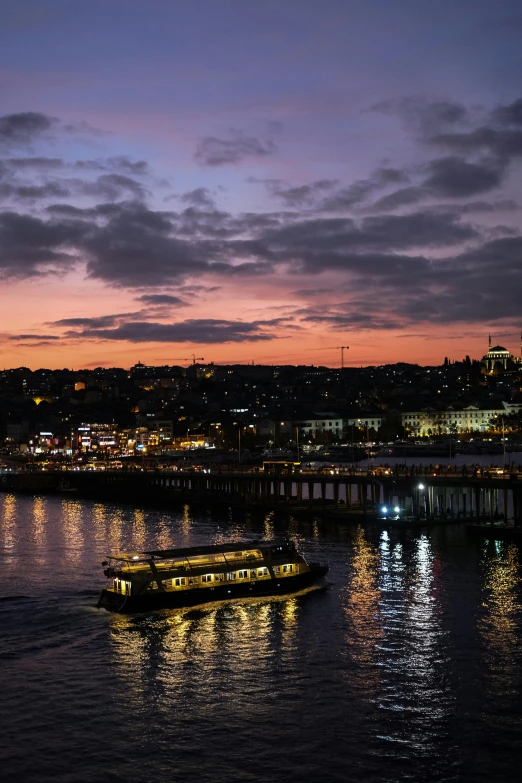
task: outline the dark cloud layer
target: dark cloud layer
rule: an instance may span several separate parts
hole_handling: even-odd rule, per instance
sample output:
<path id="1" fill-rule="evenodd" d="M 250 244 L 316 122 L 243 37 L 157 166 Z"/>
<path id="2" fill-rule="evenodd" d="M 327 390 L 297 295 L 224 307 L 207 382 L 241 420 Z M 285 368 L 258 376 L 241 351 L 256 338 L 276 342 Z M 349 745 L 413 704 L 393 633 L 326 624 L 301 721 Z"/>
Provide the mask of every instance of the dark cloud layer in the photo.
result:
<path id="1" fill-rule="evenodd" d="M 401 119 L 409 130 L 424 137 L 435 132 L 458 125 L 466 120 L 469 116 L 468 110 L 462 103 L 446 100 L 431 100 L 421 97 L 404 97 L 404 98 L 385 101 L 378 103 L 371 107 L 370 111 L 397 116 Z"/>
<path id="2" fill-rule="evenodd" d="M 26 112 L 22 113 L 0 116 L 0 145 L 11 146 L 24 146 L 31 142 L 34 138 L 43 134 L 51 129 L 56 124 L 56 120 L 53 118 L 38 112 Z"/>
<path id="3" fill-rule="evenodd" d="M 201 139 L 197 146 L 194 158 L 200 165 L 209 166 L 217 166 L 238 163 L 246 159 L 264 157 L 276 152 L 277 148 L 274 142 L 268 139 L 262 140 L 256 137 L 237 133 L 228 139 L 221 139 L 214 137 L 205 137 Z"/>
<path id="4" fill-rule="evenodd" d="M 177 343 L 182 342 L 198 344 L 216 344 L 232 342 L 236 343 L 265 341 L 273 339 L 273 335 L 263 331 L 263 323 L 255 322 L 228 321 L 217 319 L 192 319 L 180 322 L 167 324 L 155 322 L 134 322 L 122 323 L 116 329 L 93 328 L 85 328 L 80 331 L 70 331 L 65 333 L 68 338 L 92 338 L 104 340 L 129 341 L 136 343 L 147 343 L 151 342 L 168 343 Z"/>
<path id="5" fill-rule="evenodd" d="M 514 226 L 493 224 L 495 213 L 515 213 L 520 207 L 499 190 L 522 152 L 521 101 L 497 107 L 477 121 L 467 108 L 453 102 L 406 99 L 373 108 L 378 111 L 400 116 L 428 158 L 416 165 L 395 166 L 386 161 L 365 178 L 346 183 L 327 178 L 296 184 L 279 179 L 247 180 L 261 182 L 276 205 L 273 211 L 231 213 L 218 208 L 220 186 L 199 186 L 177 196 L 178 210 L 157 210 L 148 205 L 152 193 L 144 185 L 153 182 L 147 163 L 123 155 L 82 161 L 9 152 L 0 162 L 0 196 L 6 205 L 0 213 L 0 279 L 26 279 L 84 268 L 87 276 L 111 286 L 131 288 L 143 308 L 139 312 L 63 319 L 50 324 L 70 338 L 120 341 L 213 343 L 263 341 L 300 322 L 336 329 L 378 329 L 418 321 L 444 322 L 518 317 L 522 239 Z M 248 322 L 216 319 L 190 319 L 166 324 L 175 307 L 184 306 L 213 282 L 269 277 L 281 280 L 324 275 L 326 284 L 300 291 L 304 298 L 318 303 L 323 295 L 331 304 L 295 310 L 293 323 L 281 320 Z M 195 157 L 202 165 L 215 167 L 267 156 L 277 151 L 273 142 L 234 132 L 226 139 L 207 137 L 201 140 Z M 66 132 L 58 120 L 34 113 L 0 117 L 0 141 L 12 146 L 28 144 L 41 134 Z M 18 340 L 53 340 L 53 335 L 27 333 Z M 479 226 L 480 213 L 489 213 L 489 225 Z M 332 306 L 335 291 L 342 292 L 343 300 Z M 380 315 L 383 301 L 388 313 Z"/>
<path id="6" fill-rule="evenodd" d="M 36 340 L 43 341 L 49 341 L 58 340 L 61 338 L 59 336 L 46 334 L 43 335 L 39 334 L 19 334 L 10 336 L 9 339 L 15 341 L 32 341 Z"/>
<path id="7" fill-rule="evenodd" d="M 146 294 L 138 297 L 138 301 L 139 301 L 146 305 L 154 306 L 173 305 L 182 305 L 186 302 L 181 298 L 177 296 L 164 294 Z"/>

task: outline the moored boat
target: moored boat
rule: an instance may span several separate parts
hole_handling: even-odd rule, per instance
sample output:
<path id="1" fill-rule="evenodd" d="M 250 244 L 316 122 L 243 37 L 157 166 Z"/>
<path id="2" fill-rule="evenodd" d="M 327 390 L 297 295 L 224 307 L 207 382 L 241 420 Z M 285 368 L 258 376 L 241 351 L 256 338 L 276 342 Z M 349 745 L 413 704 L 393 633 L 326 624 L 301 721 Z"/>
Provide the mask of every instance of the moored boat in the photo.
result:
<path id="1" fill-rule="evenodd" d="M 298 591 L 314 584 L 328 573 L 328 564 L 308 563 L 292 541 L 256 541 L 164 550 L 111 554 L 104 563 L 104 574 L 111 582 L 111 586 L 102 590 L 97 606 L 111 611 L 125 613 L 148 611 L 156 609 L 182 607 L 235 598 L 285 594 Z"/>

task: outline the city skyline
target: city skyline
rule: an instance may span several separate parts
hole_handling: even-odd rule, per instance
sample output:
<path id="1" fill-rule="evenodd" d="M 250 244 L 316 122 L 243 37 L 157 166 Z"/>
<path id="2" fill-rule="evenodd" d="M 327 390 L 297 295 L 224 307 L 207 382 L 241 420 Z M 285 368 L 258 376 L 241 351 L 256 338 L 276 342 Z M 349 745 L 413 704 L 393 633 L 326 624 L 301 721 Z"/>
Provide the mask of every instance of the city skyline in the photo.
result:
<path id="1" fill-rule="evenodd" d="M 4 367 L 71 367 L 190 364 L 193 356 L 206 362 L 341 366 L 340 347 L 345 345 L 344 366 L 379 365 L 401 361 L 429 365 L 470 356 L 479 360 L 487 351 L 488 336 L 518 356 L 522 323 L 520 304 L 522 108 L 519 41 L 522 17 L 515 2 L 414 3 L 300 2 L 249 4 L 200 2 L 189 8 L 154 0 L 147 4 L 94 2 L 83 8 L 58 0 L 42 4 L 30 1 L 6 11 L 0 38 L 0 307 L 0 364 Z"/>

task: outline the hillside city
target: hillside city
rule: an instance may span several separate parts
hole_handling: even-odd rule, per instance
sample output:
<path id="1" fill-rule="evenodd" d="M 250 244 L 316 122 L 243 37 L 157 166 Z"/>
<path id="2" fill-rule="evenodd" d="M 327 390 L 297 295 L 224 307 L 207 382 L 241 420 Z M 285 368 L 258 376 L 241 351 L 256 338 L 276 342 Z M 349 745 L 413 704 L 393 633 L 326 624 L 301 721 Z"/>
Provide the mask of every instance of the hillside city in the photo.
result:
<path id="1" fill-rule="evenodd" d="M 478 362 L 467 357 L 462 361 L 445 360 L 441 366 L 423 366 L 402 363 L 357 368 L 313 366 L 220 365 L 197 363 L 187 366 L 149 366 L 139 362 L 129 369 L 103 368 L 82 371 L 19 368 L 0 371 L 0 440 L 2 455 L 35 464 L 76 460 L 81 464 L 141 456 L 175 457 L 189 453 L 194 457 L 210 449 L 215 457 L 233 452 L 245 462 L 263 454 L 276 454 L 291 449 L 307 453 L 337 446 L 447 441 L 500 443 L 502 438 L 516 443 L 522 437 L 522 363 L 507 353 L 503 361 L 487 361 L 495 349 Z"/>

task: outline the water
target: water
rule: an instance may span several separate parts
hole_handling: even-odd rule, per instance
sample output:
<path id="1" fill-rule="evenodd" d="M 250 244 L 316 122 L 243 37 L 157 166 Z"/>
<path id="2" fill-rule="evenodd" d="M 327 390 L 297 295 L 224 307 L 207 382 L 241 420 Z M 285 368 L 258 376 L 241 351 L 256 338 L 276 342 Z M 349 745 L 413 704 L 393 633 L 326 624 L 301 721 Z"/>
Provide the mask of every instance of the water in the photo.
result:
<path id="1" fill-rule="evenodd" d="M 372 467 L 387 464 L 392 467 L 396 465 L 420 466 L 437 465 L 450 465 L 454 467 L 469 467 L 473 465 L 485 468 L 493 466 L 500 468 L 508 467 L 512 464 L 516 466 L 522 465 L 522 451 L 507 451 L 505 456 L 502 454 L 488 455 L 458 454 L 451 457 L 428 455 L 422 457 L 416 456 L 409 456 L 406 449 L 404 455 L 394 457 L 386 455 L 360 461 L 356 464 L 361 467 Z"/>
<path id="2" fill-rule="evenodd" d="M 224 781 L 228 783 L 346 781 L 507 781 L 518 779 L 522 747 L 521 552 L 512 542 L 474 542 L 457 526 L 430 531 L 367 528 L 295 520 L 277 523 L 270 517 L 220 517 L 213 513 L 159 512 L 57 498 L 30 498 L 0 493 L 0 768 L 6 778 L 29 783 Z M 282 600 L 254 600 L 132 617 L 115 616 L 93 608 L 102 579 L 100 562 L 107 551 L 181 545 L 275 535 L 290 532 L 309 556 L 330 561 L 330 587 Z"/>

